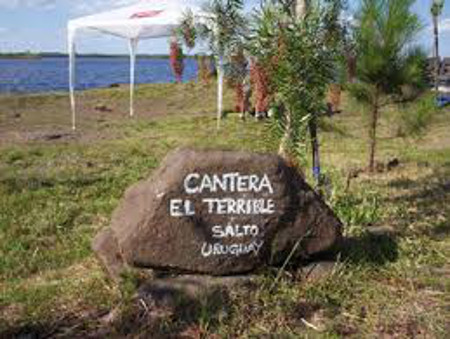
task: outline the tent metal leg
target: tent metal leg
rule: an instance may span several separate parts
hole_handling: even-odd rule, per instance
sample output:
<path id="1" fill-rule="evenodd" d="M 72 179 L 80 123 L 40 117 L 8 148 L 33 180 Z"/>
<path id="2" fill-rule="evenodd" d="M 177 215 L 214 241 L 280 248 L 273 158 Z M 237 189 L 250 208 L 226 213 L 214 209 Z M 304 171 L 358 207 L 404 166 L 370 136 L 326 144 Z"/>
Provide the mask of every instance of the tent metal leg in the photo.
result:
<path id="1" fill-rule="evenodd" d="M 72 130 L 75 131 L 76 129 L 76 112 L 75 91 L 75 60 L 76 56 L 75 47 L 75 43 L 74 41 L 75 37 L 74 33 L 70 32 L 68 41 L 69 63 L 69 80 L 70 102 L 71 108 Z"/>
<path id="2" fill-rule="evenodd" d="M 219 56 L 218 61 L 218 68 L 217 66 L 218 78 L 217 80 L 218 84 L 218 94 L 217 113 L 217 129 L 220 129 L 223 107 L 223 79 L 224 75 L 223 62 L 223 56 Z"/>
<path id="3" fill-rule="evenodd" d="M 135 79 L 135 74 L 136 56 L 136 52 L 138 44 L 138 39 L 130 39 L 129 43 L 130 55 L 130 108 L 129 113 L 130 111 L 130 117 L 134 117 L 134 101 Z"/>

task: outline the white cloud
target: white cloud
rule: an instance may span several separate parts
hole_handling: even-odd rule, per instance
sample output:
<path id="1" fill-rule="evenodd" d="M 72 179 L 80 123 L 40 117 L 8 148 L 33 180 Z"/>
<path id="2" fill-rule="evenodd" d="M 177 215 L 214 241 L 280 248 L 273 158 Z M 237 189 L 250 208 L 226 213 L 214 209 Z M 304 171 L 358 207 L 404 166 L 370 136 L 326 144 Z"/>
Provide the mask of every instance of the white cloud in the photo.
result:
<path id="1" fill-rule="evenodd" d="M 86 13 L 93 12 L 106 7 L 111 8 L 138 2 L 140 0 L 83 0 L 79 1 L 61 0 L 0 0 L 0 8 L 14 9 L 25 8 L 32 8 L 44 10 L 50 10 L 54 8 L 59 4 L 64 3 L 64 2 L 72 7 L 75 11 L 79 13 L 81 12 Z"/>
<path id="2" fill-rule="evenodd" d="M 105 10 L 116 7 L 124 6 L 138 2 L 137 0 L 109 0 L 111 1 L 103 0 L 88 0 L 84 1 L 77 1 L 74 7 L 74 11 L 79 14 L 89 14 L 97 12 L 103 10 Z"/>
<path id="3" fill-rule="evenodd" d="M 70 10 L 78 14 L 89 14 L 103 10 L 124 6 L 140 2 L 159 2 L 159 0 L 76 0 L 78 1 L 70 0 L 0 0 L 0 8 L 16 9 L 23 8 L 30 8 L 47 10 L 55 8 L 58 5 L 63 4 L 71 8 Z M 180 1 L 193 1 L 191 0 L 177 0 Z"/>
<path id="4" fill-rule="evenodd" d="M 54 8 L 56 4 L 57 0 L 0 0 L 0 7 L 12 9 L 15 9 L 20 7 L 33 8 L 33 7 L 38 8 L 45 9 L 45 10 Z"/>
<path id="5" fill-rule="evenodd" d="M 447 18 L 440 21 L 440 23 L 439 28 L 440 32 L 444 33 L 445 32 L 450 32 L 450 18 Z"/>

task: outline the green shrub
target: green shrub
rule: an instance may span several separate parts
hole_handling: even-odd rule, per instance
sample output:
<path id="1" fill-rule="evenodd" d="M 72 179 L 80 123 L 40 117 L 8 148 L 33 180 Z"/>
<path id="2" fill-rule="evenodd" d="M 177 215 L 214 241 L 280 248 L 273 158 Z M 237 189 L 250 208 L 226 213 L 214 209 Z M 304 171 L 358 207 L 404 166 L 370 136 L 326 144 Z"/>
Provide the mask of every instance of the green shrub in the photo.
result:
<path id="1" fill-rule="evenodd" d="M 380 197 L 374 193 L 367 192 L 367 193 L 360 195 L 346 194 L 335 197 L 332 202 L 333 209 L 346 227 L 346 235 L 358 235 L 364 232 L 365 228 L 375 224 L 381 220 Z"/>
<path id="2" fill-rule="evenodd" d="M 423 134 L 427 128 L 430 122 L 432 117 L 436 110 L 433 96 L 427 96 L 420 99 L 416 102 L 408 106 L 404 109 L 400 111 L 399 118 L 399 123 L 398 128 L 397 135 L 401 137 L 406 137 L 410 136 L 417 137 Z"/>

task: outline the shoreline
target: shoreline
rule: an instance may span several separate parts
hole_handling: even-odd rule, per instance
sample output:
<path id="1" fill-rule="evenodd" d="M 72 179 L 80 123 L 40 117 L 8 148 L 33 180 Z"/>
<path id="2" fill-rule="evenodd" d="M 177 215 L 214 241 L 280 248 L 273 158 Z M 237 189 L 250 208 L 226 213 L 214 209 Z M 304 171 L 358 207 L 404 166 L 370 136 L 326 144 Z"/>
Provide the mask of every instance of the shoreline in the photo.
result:
<path id="1" fill-rule="evenodd" d="M 0 98 L 11 97 L 23 97 L 50 96 L 62 96 L 69 95 L 69 87 L 65 90 L 54 90 L 44 91 L 28 92 L 24 91 L 20 92 L 18 91 L 8 92 L 4 92 L 0 91 Z M 83 93 L 95 91 L 120 90 L 129 89 L 129 83 L 113 83 L 106 87 L 96 87 L 84 88 L 76 89 L 76 93 Z M 135 83 L 135 89 L 137 90 L 141 87 L 174 85 L 178 84 L 174 82 L 155 82 L 153 83 Z M 189 80 L 182 83 L 184 85 L 191 84 L 197 82 L 194 80 Z"/>
<path id="2" fill-rule="evenodd" d="M 69 58 L 69 55 L 64 53 L 53 53 L 31 54 L 20 54 L 0 54 L 0 60 L 38 60 L 48 58 L 48 59 L 65 58 Z M 119 54 L 115 55 L 103 54 L 77 54 L 75 58 L 94 58 L 117 59 L 129 59 L 129 54 Z M 137 54 L 135 58 L 146 59 L 161 59 L 166 60 L 171 57 L 167 54 L 148 55 L 150 54 Z M 201 55 L 184 55 L 184 59 L 196 59 Z"/>

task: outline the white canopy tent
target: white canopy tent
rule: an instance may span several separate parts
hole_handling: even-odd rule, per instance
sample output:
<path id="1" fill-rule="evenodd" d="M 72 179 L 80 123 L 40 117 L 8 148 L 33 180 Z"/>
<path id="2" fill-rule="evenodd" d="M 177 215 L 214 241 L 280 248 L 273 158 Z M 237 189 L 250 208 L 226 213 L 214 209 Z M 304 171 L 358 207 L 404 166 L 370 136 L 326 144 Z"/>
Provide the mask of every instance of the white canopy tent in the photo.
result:
<path id="1" fill-rule="evenodd" d="M 150 1 L 142 1 L 134 5 L 72 20 L 68 23 L 69 79 L 70 98 L 72 115 L 72 129 L 76 129 L 75 75 L 75 58 L 76 52 L 75 39 L 78 34 L 83 31 L 88 30 L 98 31 L 107 34 L 127 39 L 129 44 L 130 62 L 130 116 L 134 115 L 134 97 L 136 53 L 139 40 L 164 37 L 170 36 L 175 28 L 179 25 L 184 14 L 188 9 L 196 16 L 201 16 L 201 12 L 198 7 L 189 5 L 187 1 L 175 0 L 171 2 L 165 1 L 156 2 Z M 223 72 L 219 69 L 218 100 L 219 111 L 221 111 L 222 103 L 222 92 Z"/>

